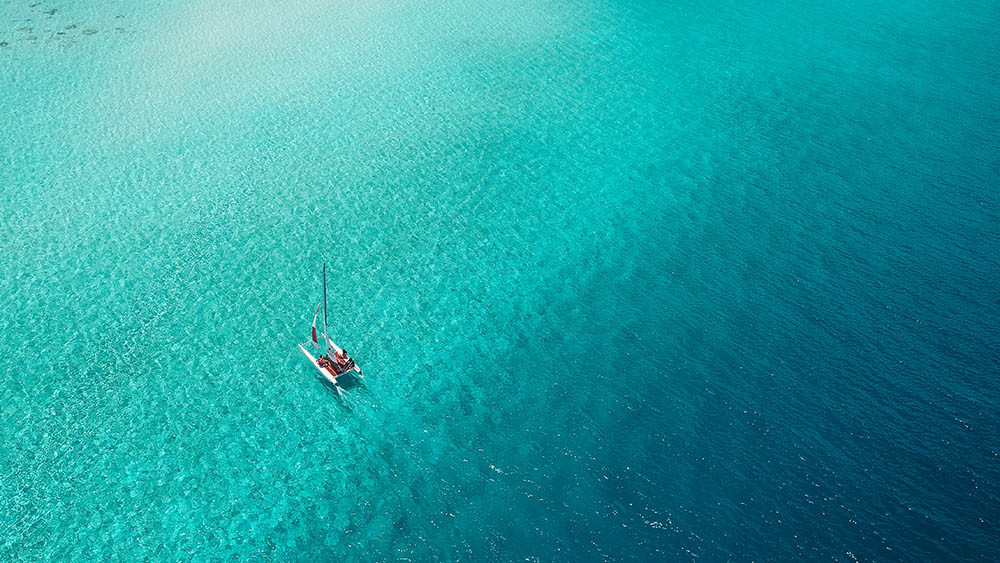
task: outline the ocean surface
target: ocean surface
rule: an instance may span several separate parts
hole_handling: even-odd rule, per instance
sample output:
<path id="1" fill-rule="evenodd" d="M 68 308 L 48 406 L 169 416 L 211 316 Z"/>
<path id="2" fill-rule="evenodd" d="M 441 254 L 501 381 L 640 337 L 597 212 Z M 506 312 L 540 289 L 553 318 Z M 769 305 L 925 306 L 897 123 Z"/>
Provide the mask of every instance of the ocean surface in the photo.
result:
<path id="1" fill-rule="evenodd" d="M 514 0 L 510 2 L 383 0 L 84 2 L 2 0 L 0 21 L 0 561 L 791 561 L 1000 560 L 1000 1 Z M 329 263 L 330 331 L 366 371 L 366 385 L 347 383 L 344 398 L 317 376 L 295 346 L 308 339 L 325 260 Z"/>

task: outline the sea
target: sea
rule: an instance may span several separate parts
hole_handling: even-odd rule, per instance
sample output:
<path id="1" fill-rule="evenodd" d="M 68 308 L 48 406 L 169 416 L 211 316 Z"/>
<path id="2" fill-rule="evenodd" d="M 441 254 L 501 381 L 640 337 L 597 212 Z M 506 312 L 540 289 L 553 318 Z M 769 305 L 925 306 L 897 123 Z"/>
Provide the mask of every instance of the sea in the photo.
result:
<path id="1" fill-rule="evenodd" d="M 0 4 L 0 561 L 998 561 L 1000 547 L 1000 0 L 820 0 L 756 2 L 733 0 L 167 0 L 145 1 L 3 0 Z M 328 333 L 364 369 L 364 380 L 343 377 L 341 391 L 325 382 L 300 352 L 320 303 L 326 263 Z"/>

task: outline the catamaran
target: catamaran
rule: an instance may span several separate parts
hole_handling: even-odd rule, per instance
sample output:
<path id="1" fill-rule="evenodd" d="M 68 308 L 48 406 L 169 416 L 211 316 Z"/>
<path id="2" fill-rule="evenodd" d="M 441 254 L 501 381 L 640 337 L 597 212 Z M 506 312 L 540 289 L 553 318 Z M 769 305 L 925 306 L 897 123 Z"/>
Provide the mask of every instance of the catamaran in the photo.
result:
<path id="1" fill-rule="evenodd" d="M 355 372 L 363 379 L 362 371 L 342 348 L 338 347 L 328 336 L 327 318 L 326 265 L 324 261 L 323 270 L 323 301 L 317 307 L 312 326 L 312 335 L 311 340 L 297 346 L 325 379 L 334 385 L 340 394 L 340 389 L 337 378 L 351 371 Z M 317 321 L 321 305 L 323 312 L 323 331 L 321 335 L 317 334 Z M 307 347 L 316 349 L 318 358 L 311 353 Z M 323 345 L 320 345 L 319 336 L 323 338 Z"/>

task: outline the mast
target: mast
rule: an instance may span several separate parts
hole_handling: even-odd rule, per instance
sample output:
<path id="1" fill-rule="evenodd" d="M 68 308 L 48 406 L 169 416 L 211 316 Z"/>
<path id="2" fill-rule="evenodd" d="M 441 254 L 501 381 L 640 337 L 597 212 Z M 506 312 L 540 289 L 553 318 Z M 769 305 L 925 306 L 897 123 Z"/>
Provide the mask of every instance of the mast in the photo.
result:
<path id="1" fill-rule="evenodd" d="M 324 324 L 324 338 L 327 343 L 327 351 L 329 354 L 329 342 L 327 320 L 327 302 L 326 279 L 326 264 L 324 261 L 323 266 L 323 302 Z"/>
<path id="2" fill-rule="evenodd" d="M 334 353 L 342 353 L 342 350 L 328 337 L 327 314 L 327 303 L 326 280 L 326 264 L 324 261 L 323 270 L 323 310 L 324 314 L 323 335 L 326 345 L 326 354 L 328 358 L 333 358 Z"/>

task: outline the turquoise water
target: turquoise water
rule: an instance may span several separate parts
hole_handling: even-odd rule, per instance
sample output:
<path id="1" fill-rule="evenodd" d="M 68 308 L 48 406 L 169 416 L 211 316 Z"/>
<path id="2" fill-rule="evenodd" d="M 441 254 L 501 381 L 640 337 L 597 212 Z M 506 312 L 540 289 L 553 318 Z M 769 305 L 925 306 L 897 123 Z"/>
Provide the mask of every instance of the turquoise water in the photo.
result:
<path id="1" fill-rule="evenodd" d="M 1000 558 L 1000 259 L 1000 32 L 1000 2 L 956 2 L 608 2 L 587 0 L 324 2 L 33 3 L 21 0 L 0 7 L 0 561 L 666 560 L 995 560 Z M 368 382 L 339 399 L 294 348 L 308 337 L 324 259 L 331 263 L 331 331 L 364 367 Z"/>

